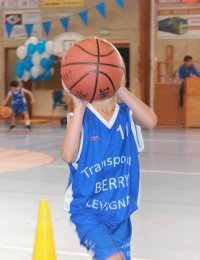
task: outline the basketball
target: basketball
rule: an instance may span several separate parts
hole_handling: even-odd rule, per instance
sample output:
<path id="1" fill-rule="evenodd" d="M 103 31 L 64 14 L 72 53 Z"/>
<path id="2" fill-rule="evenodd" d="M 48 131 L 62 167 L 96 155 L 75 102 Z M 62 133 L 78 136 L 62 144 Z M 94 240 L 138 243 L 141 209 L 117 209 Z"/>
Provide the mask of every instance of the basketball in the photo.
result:
<path id="1" fill-rule="evenodd" d="M 106 40 L 101 38 L 91 37 L 80 40 L 77 42 L 68 49 L 65 53 L 62 60 L 61 67 L 61 76 L 65 86 L 64 87 L 65 89 L 70 91 L 70 93 L 81 99 L 91 102 L 95 100 L 103 100 L 108 98 L 114 95 L 114 94 L 120 86 L 125 69 L 125 66 L 122 58 L 116 47 Z"/>
<path id="2" fill-rule="evenodd" d="M 10 107 L 4 106 L 1 111 L 1 115 L 4 119 L 9 118 L 12 114 L 12 109 Z"/>

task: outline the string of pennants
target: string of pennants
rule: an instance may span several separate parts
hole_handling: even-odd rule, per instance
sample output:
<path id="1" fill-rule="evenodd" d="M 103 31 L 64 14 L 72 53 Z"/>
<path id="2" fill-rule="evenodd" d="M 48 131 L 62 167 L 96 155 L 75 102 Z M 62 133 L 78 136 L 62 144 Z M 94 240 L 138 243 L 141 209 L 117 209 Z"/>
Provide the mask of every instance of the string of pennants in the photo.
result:
<path id="1" fill-rule="evenodd" d="M 74 14 L 73 14 L 69 16 L 65 17 L 59 19 L 60 23 L 65 31 L 67 32 L 68 30 L 69 24 L 69 20 L 72 16 L 77 15 L 79 16 L 83 24 L 86 26 L 88 25 L 88 17 L 89 9 L 92 9 L 90 8 Z M 102 1 L 91 8 L 96 8 L 96 9 L 100 14 L 101 16 L 105 18 L 106 16 L 106 1 Z M 45 34 L 48 36 L 50 32 L 51 26 L 54 21 L 46 21 L 41 23 Z M 34 24 L 24 24 L 25 30 L 28 38 L 29 37 L 31 36 Z M 8 37 L 10 38 L 14 25 L 10 23 L 6 23 L 5 26 Z M 115 0 L 116 3 L 122 8 L 124 8 L 124 0 Z"/>

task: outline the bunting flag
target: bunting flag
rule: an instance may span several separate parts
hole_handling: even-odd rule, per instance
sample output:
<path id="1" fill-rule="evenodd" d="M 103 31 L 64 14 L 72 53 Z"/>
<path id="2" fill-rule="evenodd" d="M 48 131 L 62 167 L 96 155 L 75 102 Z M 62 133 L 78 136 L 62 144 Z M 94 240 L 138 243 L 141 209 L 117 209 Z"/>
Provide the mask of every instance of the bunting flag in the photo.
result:
<path id="1" fill-rule="evenodd" d="M 106 1 L 108 0 L 103 0 L 103 1 L 86 10 L 84 10 L 78 13 L 74 14 L 73 14 L 69 17 L 60 18 L 59 20 L 62 26 L 67 33 L 68 29 L 69 23 L 69 18 L 73 17 L 74 15 L 78 15 L 83 23 L 85 24 L 83 25 L 88 25 L 88 14 L 91 8 L 96 8 L 99 13 L 105 18 L 106 16 Z M 52 21 L 45 21 L 47 22 L 42 22 L 42 26 L 44 31 L 47 37 L 49 34 L 51 29 Z M 6 23 L 5 25 L 5 29 L 8 36 L 10 39 L 13 30 L 14 24 Z M 25 29 L 26 31 L 27 37 L 30 37 L 31 36 L 34 24 L 24 24 Z M 124 8 L 124 0 L 115 0 L 116 4 L 120 6 L 122 8 Z"/>
<path id="2" fill-rule="evenodd" d="M 13 24 L 7 23 L 6 22 L 5 28 L 6 26 L 6 31 L 9 38 L 10 38 L 10 36 L 12 32 L 13 28 Z"/>
<path id="3" fill-rule="evenodd" d="M 103 17 L 106 17 L 106 13 L 105 2 L 102 2 L 100 3 L 95 6 L 96 8 Z"/>
<path id="4" fill-rule="evenodd" d="M 42 24 L 44 31 L 46 35 L 47 36 L 48 36 L 50 31 L 51 25 L 52 22 L 50 21 L 46 21 L 48 22 L 43 22 Z"/>
<path id="5" fill-rule="evenodd" d="M 24 27 L 25 25 L 25 29 L 28 37 L 30 37 L 32 32 L 33 26 L 33 24 L 25 24 Z"/>
<path id="6" fill-rule="evenodd" d="M 122 8 L 124 8 L 124 1 L 122 0 L 115 0 L 118 5 Z"/>
<path id="7" fill-rule="evenodd" d="M 61 18 L 60 21 L 62 25 L 66 32 L 68 31 L 69 18 L 67 17 L 63 18 Z"/>
<path id="8" fill-rule="evenodd" d="M 82 21 L 86 26 L 88 22 L 88 10 L 84 10 L 84 11 L 78 13 L 78 14 L 80 17 Z"/>

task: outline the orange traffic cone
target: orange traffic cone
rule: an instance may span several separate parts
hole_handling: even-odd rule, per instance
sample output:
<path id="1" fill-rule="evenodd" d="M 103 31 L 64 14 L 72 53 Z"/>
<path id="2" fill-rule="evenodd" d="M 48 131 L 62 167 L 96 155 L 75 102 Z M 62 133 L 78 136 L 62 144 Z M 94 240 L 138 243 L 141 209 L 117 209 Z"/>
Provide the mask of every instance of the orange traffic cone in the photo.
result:
<path id="1" fill-rule="evenodd" d="M 40 206 L 39 210 L 37 227 L 34 247 L 33 256 L 32 260 L 56 260 L 55 248 L 54 243 L 52 227 L 51 222 L 50 211 L 47 199 L 42 199 L 40 202 Z"/>

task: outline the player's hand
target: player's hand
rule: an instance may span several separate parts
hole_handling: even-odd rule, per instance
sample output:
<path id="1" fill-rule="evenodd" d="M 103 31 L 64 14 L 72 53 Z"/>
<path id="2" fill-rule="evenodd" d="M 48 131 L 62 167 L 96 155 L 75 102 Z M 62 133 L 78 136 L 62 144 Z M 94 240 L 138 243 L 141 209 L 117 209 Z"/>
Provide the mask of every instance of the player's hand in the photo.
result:
<path id="1" fill-rule="evenodd" d="M 65 85 L 63 81 L 62 80 L 62 84 L 64 89 L 69 97 L 71 98 L 74 105 L 74 109 L 80 109 L 78 108 L 82 109 L 85 109 L 87 105 L 89 102 L 89 101 L 82 100 L 71 94 L 70 92 Z"/>
<path id="2" fill-rule="evenodd" d="M 122 77 L 121 85 L 120 86 L 126 87 L 126 79 L 125 72 Z"/>

